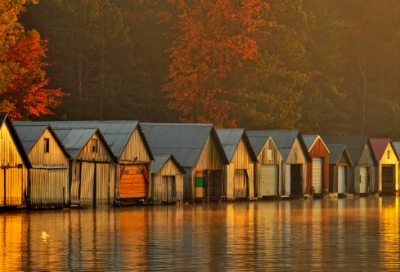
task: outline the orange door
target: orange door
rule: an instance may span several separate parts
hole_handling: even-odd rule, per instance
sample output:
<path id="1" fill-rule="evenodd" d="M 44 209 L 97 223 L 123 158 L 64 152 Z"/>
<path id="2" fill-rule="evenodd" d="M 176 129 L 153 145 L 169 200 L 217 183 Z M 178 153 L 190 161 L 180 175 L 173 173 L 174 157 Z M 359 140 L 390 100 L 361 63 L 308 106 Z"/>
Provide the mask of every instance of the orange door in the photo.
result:
<path id="1" fill-rule="evenodd" d="M 148 194 L 148 182 L 145 175 L 146 175 L 145 168 L 141 165 L 121 165 L 120 189 L 120 198 L 146 198 Z"/>

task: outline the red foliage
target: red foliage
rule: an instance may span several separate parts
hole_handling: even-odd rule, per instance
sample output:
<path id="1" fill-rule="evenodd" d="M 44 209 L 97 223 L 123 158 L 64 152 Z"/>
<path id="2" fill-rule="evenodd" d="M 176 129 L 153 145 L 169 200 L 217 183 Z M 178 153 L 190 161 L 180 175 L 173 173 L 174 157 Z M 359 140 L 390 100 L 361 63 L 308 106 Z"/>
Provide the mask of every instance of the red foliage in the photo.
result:
<path id="1" fill-rule="evenodd" d="M 5 105 L 9 114 L 13 120 L 27 119 L 28 116 L 33 114 L 37 116 L 54 113 L 49 109 L 60 104 L 59 98 L 65 95 L 58 89 L 43 89 L 48 83 L 49 79 L 45 79 L 45 72 L 40 68 L 49 65 L 42 60 L 45 56 L 47 49 L 46 45 L 47 41 L 40 40 L 39 34 L 34 32 L 24 37 L 7 51 L 7 61 L 17 64 L 17 68 L 11 70 L 14 77 L 7 87 L 6 91 L 0 94 L 0 101 L 9 101 L 10 105 Z"/>
<path id="2" fill-rule="evenodd" d="M 220 81 L 226 78 L 234 67 L 241 67 L 243 59 L 253 59 L 258 55 L 256 42 L 250 37 L 256 32 L 256 15 L 261 9 L 269 7 L 261 0 L 169 0 L 179 14 L 171 33 L 178 33 L 176 38 L 169 51 L 171 57 L 173 61 L 169 68 L 168 82 L 162 90 L 169 92 L 167 96 L 170 100 L 169 107 L 178 110 L 183 111 L 186 117 L 180 120 L 187 122 L 214 123 L 220 127 L 236 127 L 236 120 L 228 120 L 228 113 L 231 106 L 227 98 L 229 91 Z M 164 12 L 163 17 L 168 19 Z"/>

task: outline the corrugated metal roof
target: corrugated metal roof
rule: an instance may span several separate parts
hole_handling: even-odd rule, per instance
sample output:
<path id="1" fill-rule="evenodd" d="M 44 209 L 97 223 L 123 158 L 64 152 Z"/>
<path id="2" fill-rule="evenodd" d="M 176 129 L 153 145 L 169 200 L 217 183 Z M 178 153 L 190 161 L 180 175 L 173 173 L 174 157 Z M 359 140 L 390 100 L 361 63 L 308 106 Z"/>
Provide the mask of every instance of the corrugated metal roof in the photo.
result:
<path id="1" fill-rule="evenodd" d="M 344 144 L 346 148 L 353 163 L 357 164 L 361 157 L 364 150 L 365 145 L 368 144 L 368 136 L 364 136 L 353 135 L 349 136 L 321 136 L 321 137 L 326 144 Z"/>
<path id="2" fill-rule="evenodd" d="M 264 147 L 267 142 L 271 137 L 269 136 L 248 136 L 249 140 L 256 155 L 257 156 L 259 156 Z"/>
<path id="3" fill-rule="evenodd" d="M 17 132 L 13 123 L 7 113 L 1 112 L 0 113 L 0 130 L 4 123 L 6 123 L 9 125 L 10 129 L 10 133 L 16 143 L 17 150 L 19 151 L 22 159 L 25 165 L 25 167 L 29 168 L 32 167 L 26 152 L 19 136 Z"/>
<path id="4" fill-rule="evenodd" d="M 153 154 L 141 129 L 141 127 L 138 121 L 120 120 L 114 121 L 57 121 L 49 122 L 53 128 L 64 128 L 87 129 L 95 129 L 99 128 L 102 134 L 110 148 L 116 157 L 120 157 L 122 154 L 125 148 L 135 129 L 137 128 L 140 134 L 150 156 L 153 160 Z M 44 123 L 42 122 L 34 122 L 37 123 Z"/>
<path id="5" fill-rule="evenodd" d="M 181 174 L 185 174 L 186 172 L 175 158 L 173 155 L 155 155 L 154 158 L 154 162 L 152 163 L 151 170 L 152 174 L 154 174 L 158 172 L 167 162 L 170 158 L 180 170 L 183 173 Z"/>
<path id="6" fill-rule="evenodd" d="M 98 130 L 99 129 L 78 129 L 65 128 L 61 129 L 53 129 L 65 147 L 68 151 L 71 157 L 71 158 L 75 158 L 79 153 L 86 145 L 93 136 Z"/>
<path id="7" fill-rule="evenodd" d="M 391 140 L 390 138 L 371 138 L 370 141 L 373 151 L 373 155 L 374 154 L 376 161 L 381 160 L 388 145 L 390 144 Z"/>
<path id="8" fill-rule="evenodd" d="M 393 145 L 395 150 L 396 150 L 396 153 L 399 154 L 400 150 L 400 142 L 392 142 Z M 400 161 L 399 162 L 400 164 Z"/>
<path id="9" fill-rule="evenodd" d="M 225 154 L 226 154 L 229 161 L 231 161 L 240 141 L 243 137 L 243 141 L 246 146 L 250 156 L 254 161 L 257 161 L 257 156 L 256 156 L 249 140 L 244 129 L 216 129 L 217 133 L 220 140 L 224 148 Z"/>
<path id="10" fill-rule="evenodd" d="M 302 135 L 303 138 L 308 150 L 310 151 L 310 150 L 314 143 L 318 138 L 318 135 Z"/>
<path id="11" fill-rule="evenodd" d="M 297 138 L 301 146 L 308 162 L 312 161 L 311 159 L 306 146 L 302 137 L 299 130 L 260 130 L 258 131 L 247 131 L 247 135 L 250 137 L 261 136 L 271 136 L 281 155 L 284 163 L 287 160 L 294 143 Z"/>
<path id="12" fill-rule="evenodd" d="M 345 145 L 343 144 L 327 144 L 328 149 L 330 150 L 329 163 L 330 164 L 337 164 L 345 148 Z"/>
<path id="13" fill-rule="evenodd" d="M 24 147 L 26 152 L 29 153 L 38 140 L 48 127 L 48 125 L 24 125 L 25 122 L 14 122 L 14 125 L 19 136 Z"/>
<path id="14" fill-rule="evenodd" d="M 230 162 L 227 159 L 222 145 L 212 124 L 175 124 L 167 123 L 169 124 L 157 123 L 141 123 L 142 128 L 153 154 L 158 155 L 173 154 L 177 161 L 184 167 L 194 167 L 196 166 L 207 139 L 210 134 L 213 138 L 220 153 L 222 160 L 226 165 Z"/>

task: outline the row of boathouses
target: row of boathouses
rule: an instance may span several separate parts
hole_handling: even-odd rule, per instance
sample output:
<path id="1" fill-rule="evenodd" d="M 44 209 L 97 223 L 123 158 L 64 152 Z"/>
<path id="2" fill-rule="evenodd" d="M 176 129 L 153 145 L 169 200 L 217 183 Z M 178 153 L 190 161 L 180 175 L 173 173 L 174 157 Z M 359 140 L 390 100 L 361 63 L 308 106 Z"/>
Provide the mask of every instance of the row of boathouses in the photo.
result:
<path id="1" fill-rule="evenodd" d="M 264 197 L 329 197 L 365 195 L 398 194 L 399 160 L 400 142 L 393 142 L 387 138 L 369 138 L 365 136 L 337 136 L 303 135 L 297 130 L 279 130 L 247 131 L 243 129 L 215 129 L 212 124 L 184 124 L 140 123 L 136 121 L 70 121 L 48 122 L 12 122 L 6 113 L 0 113 L 0 207 L 60 208 L 68 206 L 91 207 L 116 204 L 193 202 L 197 200 L 216 201 L 243 199 L 253 200 Z"/>

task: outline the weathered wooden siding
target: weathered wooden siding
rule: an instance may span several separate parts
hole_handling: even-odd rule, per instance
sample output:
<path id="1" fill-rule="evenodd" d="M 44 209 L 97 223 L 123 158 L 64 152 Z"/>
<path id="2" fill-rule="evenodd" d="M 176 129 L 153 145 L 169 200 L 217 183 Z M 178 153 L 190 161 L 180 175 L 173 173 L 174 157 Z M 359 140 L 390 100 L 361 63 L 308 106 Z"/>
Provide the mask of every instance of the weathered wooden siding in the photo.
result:
<path id="1" fill-rule="evenodd" d="M 54 137 L 47 128 L 35 145 L 33 147 L 28 154 L 29 159 L 32 165 L 52 166 L 57 165 L 68 166 L 69 162 L 67 157 L 58 143 Z M 49 152 L 47 153 L 44 152 L 44 140 L 45 138 L 49 139 Z"/>
<path id="2" fill-rule="evenodd" d="M 82 206 L 92 206 L 94 203 L 94 197 L 96 197 L 96 205 L 107 204 L 112 204 L 114 200 L 113 197 L 115 189 L 115 170 L 117 166 L 105 145 L 98 137 L 98 135 L 94 135 L 85 147 L 81 150 L 74 160 L 70 161 L 71 174 L 69 178 L 70 182 L 69 186 L 70 190 L 70 200 L 72 204 L 79 204 Z M 92 152 L 91 140 L 93 139 L 98 139 L 98 152 L 96 153 Z M 112 171 L 111 168 L 115 168 Z M 96 187 L 96 193 L 94 190 Z"/>
<path id="3" fill-rule="evenodd" d="M 377 176 L 376 171 L 377 169 L 371 150 L 368 145 L 366 145 L 363 151 L 360 159 L 356 166 L 352 168 L 351 173 L 352 173 L 350 177 L 352 180 L 351 179 L 351 184 L 353 184 L 353 190 L 349 190 L 355 194 L 359 194 L 360 192 L 360 167 L 368 167 L 369 169 L 369 191 L 371 194 L 375 194 L 376 189 L 376 185 L 379 183 L 376 181 Z"/>
<path id="4" fill-rule="evenodd" d="M 137 162 L 147 162 L 147 163 L 151 162 L 150 154 L 148 152 L 141 137 L 139 131 L 138 133 L 138 129 L 135 129 L 128 143 L 119 159 L 119 161 Z M 136 160 L 134 159 L 137 158 Z"/>
<path id="5" fill-rule="evenodd" d="M 261 173 L 261 165 L 277 165 L 278 167 L 278 194 L 281 195 L 282 193 L 282 169 L 281 171 L 282 163 L 282 157 L 277 148 L 271 139 L 269 139 L 266 143 L 261 152 L 258 156 L 258 162 L 254 162 L 254 178 L 255 184 L 254 191 L 256 196 L 258 196 L 260 191 Z M 272 160 L 268 160 L 267 153 L 268 150 L 272 150 Z"/>
<path id="6" fill-rule="evenodd" d="M 167 176 L 175 176 L 176 192 L 176 201 L 182 201 L 183 191 L 183 175 L 180 170 L 170 158 L 163 167 L 156 173 L 151 175 L 153 176 L 152 183 L 153 181 L 153 187 L 151 199 L 157 202 L 167 202 L 166 196 L 165 191 L 166 193 L 166 184 L 164 178 Z"/>
<path id="7" fill-rule="evenodd" d="M 291 180 L 290 175 L 290 171 L 288 172 L 289 169 L 286 168 L 285 165 L 298 164 L 302 164 L 302 188 L 303 194 L 307 194 L 307 181 L 308 173 L 307 160 L 302 148 L 301 147 L 299 142 L 298 139 L 296 139 L 286 161 L 282 163 L 282 182 L 283 186 L 282 191 L 283 189 L 282 194 L 286 195 L 290 194 L 290 184 Z"/>
<path id="8" fill-rule="evenodd" d="M 76 157 L 76 159 L 81 160 L 87 161 L 106 162 L 112 162 L 113 160 L 104 143 L 101 141 L 96 133 L 91 139 L 88 143 L 79 153 Z M 94 153 L 92 150 L 91 140 L 92 140 L 97 138 L 98 142 L 98 152 Z"/>
<path id="9" fill-rule="evenodd" d="M 222 170 L 223 168 L 223 162 L 222 162 L 220 154 L 211 135 L 209 135 L 202 151 L 196 166 L 195 169 L 198 170 Z"/>
<path id="10" fill-rule="evenodd" d="M 242 139 L 241 139 L 235 152 L 231 160 L 229 165 L 223 170 L 227 173 L 226 178 L 228 179 L 224 182 L 226 190 L 226 196 L 228 200 L 233 199 L 235 194 L 234 181 L 235 170 L 246 170 L 248 181 L 247 180 L 248 192 L 248 197 L 253 199 L 254 195 L 254 163 L 250 156 L 246 147 Z"/>
<path id="11" fill-rule="evenodd" d="M 329 194 L 329 153 L 328 151 L 320 139 L 317 139 L 317 140 L 312 148 L 309 152 L 311 158 L 323 158 L 324 167 L 323 168 L 323 186 L 328 190 L 326 194 Z M 308 162 L 308 171 L 307 186 L 307 190 L 308 194 L 312 194 L 312 162 Z"/>
<path id="12" fill-rule="evenodd" d="M 62 208 L 66 204 L 68 199 L 68 169 L 30 169 L 30 195 L 29 204 L 31 208 L 37 208 L 41 209 L 50 208 Z"/>
<path id="13" fill-rule="evenodd" d="M 0 129 L 0 183 L 0 207 L 5 206 L 14 206 L 25 205 L 26 201 L 28 175 L 28 171 L 25 167 L 20 153 L 19 153 L 16 145 L 10 132 L 11 127 L 5 122 Z M 4 181 L 6 183 L 6 192 L 4 192 Z M 6 180 L 4 180 L 4 176 Z"/>
<path id="14" fill-rule="evenodd" d="M 186 172 L 183 177 L 183 195 L 184 201 L 192 201 L 194 200 L 195 180 L 195 170 L 194 168 L 186 167 L 184 169 Z"/>
<path id="15" fill-rule="evenodd" d="M 376 172 L 376 182 L 378 183 L 375 188 L 378 189 L 376 193 L 378 193 L 382 191 L 382 166 L 385 165 L 394 165 L 394 184 L 395 190 L 398 190 L 398 162 L 397 157 L 396 157 L 391 145 L 389 143 L 384 153 L 382 158 L 378 161 L 378 169 Z M 389 150 L 390 152 L 390 157 L 388 160 L 387 153 Z"/>

